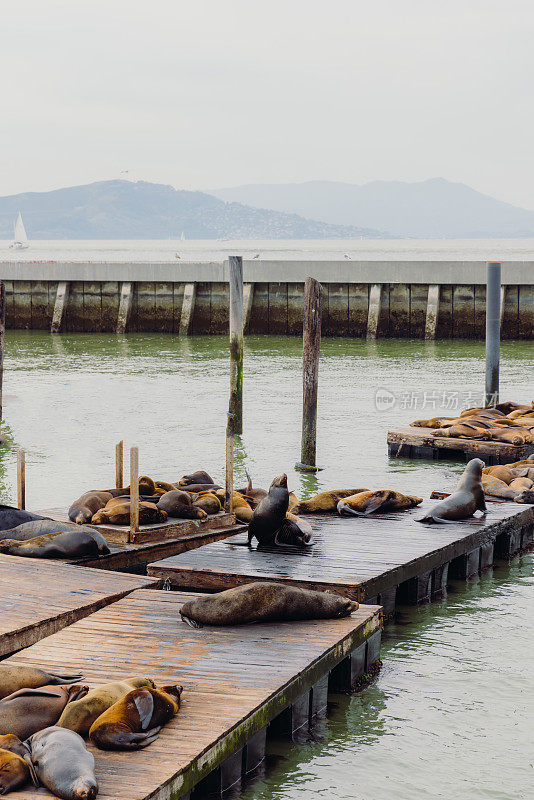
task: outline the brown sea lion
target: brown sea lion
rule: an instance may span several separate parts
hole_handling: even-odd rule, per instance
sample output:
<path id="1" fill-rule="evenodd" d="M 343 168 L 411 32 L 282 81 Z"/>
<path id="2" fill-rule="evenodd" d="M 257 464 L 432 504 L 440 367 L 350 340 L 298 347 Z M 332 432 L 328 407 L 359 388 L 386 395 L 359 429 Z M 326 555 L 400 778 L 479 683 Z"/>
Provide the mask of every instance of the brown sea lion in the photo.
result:
<path id="1" fill-rule="evenodd" d="M 492 497 L 495 497 L 508 500 L 514 500 L 517 493 L 515 490 L 511 489 L 507 483 L 490 474 L 486 475 L 482 474 L 481 481 L 485 495 Z"/>
<path id="2" fill-rule="evenodd" d="M 372 513 L 379 511 L 383 512 L 404 510 L 415 507 L 422 502 L 423 499 L 415 496 L 405 495 L 393 490 L 375 490 L 373 491 L 365 491 L 340 500 L 337 507 L 338 513 L 343 516 L 367 516 Z"/>
<path id="3" fill-rule="evenodd" d="M 131 504 L 129 500 L 118 503 L 114 503 L 98 511 L 94 516 L 92 520 L 92 524 L 102 524 L 125 525 L 129 524 L 130 520 L 130 512 Z M 164 522 L 167 518 L 167 513 L 153 503 L 143 502 L 139 502 L 139 524 L 154 524 Z"/>
<path id="4" fill-rule="evenodd" d="M 56 723 L 67 703 L 84 696 L 89 691 L 88 687 L 75 684 L 68 686 L 46 686 L 39 688 L 23 688 L 0 700 L 0 734 L 12 733 L 23 741 L 36 732 Z"/>
<path id="5" fill-rule="evenodd" d="M 90 728 L 89 735 L 91 741 L 99 748 L 105 750 L 120 750 L 139 749 L 147 746 L 156 739 L 162 726 L 176 714 L 180 706 L 180 699 L 183 687 L 174 685 L 157 688 L 146 687 L 134 689 L 100 715 Z"/>
<path id="6" fill-rule="evenodd" d="M 244 522 L 250 522 L 253 514 L 253 509 L 250 504 L 240 492 L 234 491 L 232 497 L 232 504 L 233 512 L 238 520 Z"/>
<path id="7" fill-rule="evenodd" d="M 3 795 L 22 787 L 31 780 L 37 788 L 39 783 L 31 761 L 29 750 L 27 750 L 26 757 L 19 755 L 12 751 L 5 749 L 0 749 L 0 795 Z"/>
<path id="8" fill-rule="evenodd" d="M 428 419 L 420 419 L 410 422 L 410 427 L 438 428 L 447 427 L 459 418 L 455 417 L 435 417 Z"/>
<path id="9" fill-rule="evenodd" d="M 534 402 L 530 404 L 522 404 L 511 402 L 506 403 L 500 403 L 495 407 L 502 411 L 508 416 L 513 419 L 514 418 L 530 411 L 534 408 Z"/>
<path id="10" fill-rule="evenodd" d="M 33 538 L 51 533 L 56 533 L 64 531 L 72 531 L 76 533 L 81 531 L 92 536 L 97 543 L 99 553 L 104 554 L 110 553 L 107 542 L 103 535 L 97 530 L 88 526 L 82 526 L 71 522 L 67 523 L 59 522 L 49 519 L 42 519 L 25 522 L 12 529 L 0 531 L 0 541 L 4 539 L 13 539 L 19 541 L 26 541 Z"/>
<path id="11" fill-rule="evenodd" d="M 65 800 L 94 800 L 98 792 L 98 784 L 95 774 L 95 764 L 93 755 L 88 751 L 82 738 L 73 731 L 55 726 L 51 726 L 34 734 L 28 741 L 31 752 L 31 756 L 39 781 L 56 796 Z"/>
<path id="12" fill-rule="evenodd" d="M 170 517 L 188 519 L 205 519 L 207 515 L 203 509 L 193 505 L 191 497 L 188 492 L 175 489 L 166 493 L 158 500 L 157 508 L 160 509 Z"/>
<path id="13" fill-rule="evenodd" d="M 132 677 L 124 680 L 102 685 L 90 690 L 84 697 L 67 704 L 57 722 L 57 726 L 70 729 L 83 736 L 88 735 L 90 727 L 100 715 L 134 689 L 147 686 L 155 689 L 155 684 L 150 678 L 138 677 Z"/>
<path id="14" fill-rule="evenodd" d="M 354 489 L 334 489 L 316 494 L 308 500 L 301 501 L 292 507 L 291 510 L 294 514 L 332 513 L 336 511 L 339 500 L 352 495 L 367 491 L 364 487 Z"/>
<path id="15" fill-rule="evenodd" d="M 272 481 L 267 497 L 263 498 L 254 510 L 249 524 L 248 535 L 248 545 L 255 536 L 261 546 L 269 546 L 285 544 L 302 547 L 308 545 L 310 540 L 310 535 L 302 531 L 298 525 L 286 517 L 289 503 L 289 492 L 287 486 L 287 475 L 283 473 Z"/>
<path id="16" fill-rule="evenodd" d="M 534 482 L 527 477 L 519 477 L 513 479 L 509 485 L 510 489 L 514 490 L 518 492 L 527 491 L 531 489 L 534 484 Z"/>
<path id="17" fill-rule="evenodd" d="M 428 512 L 422 517 L 416 518 L 418 522 L 429 523 L 435 523 L 450 522 L 469 518 L 479 509 L 485 516 L 487 512 L 482 484 L 482 470 L 486 464 L 480 459 L 476 458 L 469 461 L 453 493 L 446 498 L 440 501 Z"/>
<path id="18" fill-rule="evenodd" d="M 182 476 L 177 483 L 181 487 L 199 484 L 209 484 L 213 485 L 216 483 L 214 481 L 208 473 L 202 470 L 199 470 L 187 475 Z"/>
<path id="19" fill-rule="evenodd" d="M 192 494 L 197 494 L 202 492 L 211 491 L 216 491 L 221 490 L 224 488 L 216 484 L 203 483 L 195 484 L 188 484 L 186 487 L 180 486 L 178 482 L 175 486 L 175 489 L 185 491 Z"/>
<path id="20" fill-rule="evenodd" d="M 162 490 L 165 492 L 171 491 L 175 490 L 176 487 L 171 483 L 163 481 L 156 481 L 155 484 L 156 485 L 156 489 Z"/>
<path id="21" fill-rule="evenodd" d="M 532 436 L 529 431 L 515 427 L 508 427 L 500 428 L 494 428 L 488 432 L 491 439 L 516 445 L 529 444 L 532 440 Z"/>
<path id="22" fill-rule="evenodd" d="M 0 749 L 6 750 L 15 753 L 25 759 L 30 753 L 29 747 L 16 736 L 13 734 L 4 734 L 0 736 Z"/>
<path id="23" fill-rule="evenodd" d="M 437 437 L 464 438 L 487 440 L 490 438 L 489 429 L 483 426 L 473 424 L 469 421 L 452 425 L 448 428 L 433 430 L 431 431 L 431 435 Z"/>
<path id="24" fill-rule="evenodd" d="M 182 620 L 194 627 L 201 627 L 205 625 L 237 625 L 255 622 L 285 621 L 336 618 L 346 617 L 358 608 L 358 603 L 340 595 L 327 592 L 314 591 L 281 583 L 267 581 L 250 583 L 215 594 L 206 595 L 187 602 L 179 609 Z"/>
<path id="25" fill-rule="evenodd" d="M 508 485 L 512 481 L 514 476 L 510 468 L 505 465 L 494 465 L 483 469 L 483 476 L 488 476 L 496 478 L 502 481 Z"/>
<path id="26" fill-rule="evenodd" d="M 222 509 L 221 503 L 217 495 L 213 492 L 206 492 L 200 494 L 193 502 L 192 506 L 203 510 L 209 515 L 220 513 Z"/>
<path id="27" fill-rule="evenodd" d="M 37 667 L 31 667 L 6 663 L 0 663 L 0 699 L 1 699 L 23 688 L 37 688 L 45 686 L 73 684 L 78 682 L 83 678 L 83 674 L 67 674 L 51 673 Z"/>
<path id="28" fill-rule="evenodd" d="M 523 504 L 534 504 L 534 489 L 529 489 L 518 493 L 513 499 L 514 502 Z"/>
<path id="29" fill-rule="evenodd" d="M 245 495 L 248 499 L 256 502 L 256 504 L 260 502 L 263 498 L 267 496 L 268 492 L 261 488 L 254 488 L 252 484 L 252 479 L 247 470 L 246 473 L 247 479 L 248 481 L 246 489 L 239 489 L 238 492 L 243 495 Z"/>
<path id="30" fill-rule="evenodd" d="M 54 559 L 60 559 L 81 558 L 110 553 L 108 545 L 100 547 L 93 535 L 82 530 L 70 530 L 46 534 L 22 541 L 7 538 L 0 541 L 0 553 L 22 557 Z"/>
<path id="31" fill-rule="evenodd" d="M 84 524 L 90 522 L 93 516 L 99 509 L 103 508 L 106 504 L 113 496 L 112 492 L 95 490 L 87 492 L 73 502 L 68 511 L 69 519 L 78 524 Z"/>

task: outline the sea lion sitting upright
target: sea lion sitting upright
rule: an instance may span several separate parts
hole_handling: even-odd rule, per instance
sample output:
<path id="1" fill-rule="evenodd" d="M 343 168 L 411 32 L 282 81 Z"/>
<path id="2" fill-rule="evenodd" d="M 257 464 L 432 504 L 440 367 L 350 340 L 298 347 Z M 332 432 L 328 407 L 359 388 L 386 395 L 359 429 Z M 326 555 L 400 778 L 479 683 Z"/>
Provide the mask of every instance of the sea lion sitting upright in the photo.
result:
<path id="1" fill-rule="evenodd" d="M 310 541 L 310 534 L 302 531 L 296 523 L 286 517 L 289 503 L 289 492 L 287 486 L 287 477 L 285 473 L 273 479 L 267 496 L 263 498 L 253 512 L 249 525 L 248 534 L 248 544 L 251 544 L 253 537 L 257 538 L 260 546 L 286 544 L 298 546 L 306 546 Z"/>
<path id="2" fill-rule="evenodd" d="M 32 764 L 29 750 L 27 750 L 26 758 L 10 750 L 0 748 L 0 795 L 3 795 L 22 787 L 32 780 L 34 786 L 38 787 L 39 783 Z"/>
<path id="3" fill-rule="evenodd" d="M 337 506 L 340 500 L 345 498 L 368 490 L 364 488 L 354 489 L 334 489 L 316 494 L 308 500 L 300 501 L 291 508 L 292 513 L 297 514 L 331 513 L 337 511 Z"/>
<path id="4" fill-rule="evenodd" d="M 155 684 L 150 678 L 134 677 L 123 680 L 102 685 L 90 690 L 84 697 L 67 704 L 57 722 L 57 726 L 70 729 L 83 736 L 87 736 L 94 721 L 105 711 L 134 689 L 147 686 L 155 689 Z"/>
<path id="5" fill-rule="evenodd" d="M 84 696 L 88 691 L 88 686 L 75 685 L 66 686 L 48 686 L 37 688 L 23 688 L 4 698 L 0 702 L 0 734 L 12 733 L 23 741 L 36 732 L 56 723 L 68 702 Z"/>
<path id="6" fill-rule="evenodd" d="M 14 665 L 7 663 L 0 663 L 0 700 L 22 688 L 37 688 L 45 686 L 71 684 L 78 682 L 84 677 L 80 674 L 67 674 L 51 673 L 37 667 L 32 667 L 20 665 Z"/>
<path id="7" fill-rule="evenodd" d="M 0 540 L 0 553 L 22 557 L 58 559 L 79 558 L 94 556 L 110 553 L 109 546 L 100 547 L 93 535 L 82 530 L 71 530 L 69 531 L 60 531 L 46 534 L 22 541 L 7 538 Z"/>
<path id="8" fill-rule="evenodd" d="M 161 496 L 157 503 L 157 507 L 165 512 L 170 517 L 188 519 L 205 519 L 207 515 L 206 511 L 192 504 L 191 495 L 187 492 L 174 489 Z"/>
<path id="9" fill-rule="evenodd" d="M 362 492 L 340 500 L 337 507 L 338 513 L 342 515 L 369 516 L 367 515 L 379 511 L 383 512 L 404 510 L 415 507 L 422 502 L 422 498 L 417 497 L 400 493 L 393 490 L 376 490 L 370 491 Z"/>
<path id="10" fill-rule="evenodd" d="M 479 509 L 485 516 L 487 512 L 482 483 L 482 471 L 485 465 L 481 459 L 476 458 L 469 461 L 453 493 L 446 498 L 440 501 L 427 513 L 422 517 L 416 519 L 420 522 L 431 523 L 452 522 L 458 520 L 466 519 L 472 516 Z"/>
<path id="11" fill-rule="evenodd" d="M 180 706 L 180 700 L 183 689 L 181 686 L 173 685 L 158 688 L 142 687 L 133 690 L 99 716 L 90 728 L 89 736 L 94 745 L 104 750 L 127 750 L 145 748 L 156 739 L 162 726 L 176 714 Z"/>
<path id="12" fill-rule="evenodd" d="M 182 476 L 178 482 L 179 487 L 184 487 L 197 484 L 209 484 L 213 485 L 216 483 L 214 481 L 208 473 L 202 470 L 199 470 L 187 475 Z"/>
<path id="13" fill-rule="evenodd" d="M 31 752 L 31 756 L 39 781 L 56 796 L 65 800 L 94 800 L 98 792 L 98 785 L 94 768 L 94 756 L 87 749 L 83 738 L 73 731 L 55 726 L 51 726 L 34 734 L 28 742 Z"/>
<path id="14" fill-rule="evenodd" d="M 287 621 L 313 619 L 341 618 L 349 615 L 358 608 L 358 603 L 346 597 L 328 592 L 315 591 L 275 582 L 266 581 L 250 583 L 215 594 L 206 595 L 187 602 L 182 607 L 179 612 L 183 620 L 193 627 L 201 627 L 205 625 L 239 625 L 254 622 Z"/>

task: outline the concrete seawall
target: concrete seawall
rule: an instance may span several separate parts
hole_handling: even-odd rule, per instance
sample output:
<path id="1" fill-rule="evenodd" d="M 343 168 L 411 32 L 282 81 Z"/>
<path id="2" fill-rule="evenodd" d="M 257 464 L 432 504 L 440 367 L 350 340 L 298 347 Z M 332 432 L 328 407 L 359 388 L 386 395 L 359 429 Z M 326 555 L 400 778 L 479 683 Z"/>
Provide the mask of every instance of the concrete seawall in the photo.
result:
<path id="1" fill-rule="evenodd" d="M 446 338 L 483 338 L 485 326 L 485 261 L 244 261 L 246 333 L 260 333 L 301 335 L 305 279 L 309 274 L 322 282 L 324 289 L 323 312 L 323 336 Z M 98 332 L 152 331 L 185 334 L 222 334 L 228 332 L 228 272 L 227 263 L 138 263 L 10 262 L 0 264 L 0 277 L 6 285 L 6 324 L 8 328 Z M 534 262 L 503 262 L 502 337 L 510 339 L 534 339 Z"/>

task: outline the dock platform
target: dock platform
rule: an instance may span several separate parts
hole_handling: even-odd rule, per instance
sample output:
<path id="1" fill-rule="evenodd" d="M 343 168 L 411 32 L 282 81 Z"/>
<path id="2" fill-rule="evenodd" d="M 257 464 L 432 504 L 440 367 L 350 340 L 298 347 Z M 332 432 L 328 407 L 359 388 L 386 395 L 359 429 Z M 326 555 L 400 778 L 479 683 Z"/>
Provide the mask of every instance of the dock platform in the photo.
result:
<path id="1" fill-rule="evenodd" d="M 264 758 L 266 737 L 271 733 L 297 739 L 299 732 L 311 725 L 314 717 L 325 716 L 328 690 L 348 689 L 355 676 L 370 668 L 379 658 L 382 617 L 380 607 L 361 607 L 350 617 L 342 619 L 258 624 L 230 627 L 193 629 L 180 621 L 179 609 L 193 594 L 139 589 L 113 605 L 103 609 L 11 657 L 7 662 L 19 665 L 39 664 L 42 668 L 81 672 L 91 687 L 132 675 L 148 675 L 159 685 L 178 683 L 184 687 L 181 710 L 163 729 L 158 739 L 146 749 L 128 752 L 102 751 L 88 745 L 95 757 L 100 800 L 172 800 L 221 796 L 225 789 L 238 785 L 243 775 L 254 771 Z M 13 794 L 13 800 L 40 800 L 51 795 L 45 790 L 28 787 Z"/>
<path id="2" fill-rule="evenodd" d="M 429 428 L 407 427 L 388 431 L 387 435 L 388 453 L 390 457 L 397 457 L 432 460 L 447 459 L 458 459 L 466 462 L 476 457 L 482 459 L 488 466 L 500 464 L 506 464 L 526 458 L 534 453 L 534 444 L 516 446 L 502 442 L 431 436 Z"/>
<path id="3" fill-rule="evenodd" d="M 147 571 L 150 576 L 167 579 L 173 587 L 197 591 L 214 592 L 258 580 L 274 580 L 313 589 L 331 590 L 358 600 L 382 605 L 386 614 L 393 613 L 396 602 L 419 603 L 445 596 L 448 577 L 468 578 L 491 565 L 496 557 L 508 557 L 533 542 L 534 506 L 521 506 L 513 502 L 492 504 L 487 518 L 475 518 L 451 524 L 425 525 L 414 520 L 437 502 L 428 499 L 420 507 L 405 511 L 367 517 L 343 518 L 337 515 L 306 515 L 313 528 L 313 545 L 308 548 L 251 548 L 235 545 L 247 540 L 243 534 L 150 564 Z"/>
<path id="4" fill-rule="evenodd" d="M 33 644 L 107 605 L 116 602 L 135 589 L 162 585 L 160 580 L 141 576 L 116 573 L 103 573 L 98 570 L 82 567 L 75 567 L 59 562 L 17 557 L 1 554 L 0 559 L 0 607 L 2 611 L 0 619 L 0 657 Z"/>

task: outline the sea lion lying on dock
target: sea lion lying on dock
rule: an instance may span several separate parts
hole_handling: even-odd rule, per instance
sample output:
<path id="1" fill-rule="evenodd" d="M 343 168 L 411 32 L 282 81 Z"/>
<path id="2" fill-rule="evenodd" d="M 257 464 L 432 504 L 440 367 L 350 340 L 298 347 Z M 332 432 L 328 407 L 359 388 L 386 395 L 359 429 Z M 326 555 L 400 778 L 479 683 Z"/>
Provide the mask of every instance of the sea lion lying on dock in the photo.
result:
<path id="1" fill-rule="evenodd" d="M 98 792 L 98 784 L 94 769 L 94 756 L 87 749 L 83 738 L 73 731 L 55 726 L 51 726 L 34 734 L 28 742 L 31 752 L 31 758 L 39 781 L 54 795 L 65 800 L 94 800 Z"/>
<path id="2" fill-rule="evenodd" d="M 105 507 L 96 512 L 92 519 L 92 524 L 128 525 L 130 522 L 131 501 L 120 498 L 115 498 L 108 502 Z M 143 501 L 139 503 L 139 524 L 156 524 L 166 521 L 168 516 L 166 512 L 153 503 Z"/>
<path id="3" fill-rule="evenodd" d="M 70 729 L 83 736 L 87 736 L 92 725 L 100 715 L 134 689 L 148 686 L 155 689 L 155 684 L 150 678 L 140 677 L 133 677 L 99 686 L 91 690 L 83 697 L 68 703 L 57 722 L 57 726 Z"/>
<path id="4" fill-rule="evenodd" d="M 469 439 L 488 440 L 491 438 L 489 432 L 491 426 L 487 423 L 475 423 L 470 421 L 462 422 L 452 425 L 446 428 L 441 428 L 430 432 L 432 436 L 437 437 L 466 438 Z"/>
<path id="5" fill-rule="evenodd" d="M 98 543 L 92 533 L 88 533 L 82 530 L 68 530 L 50 533 L 23 540 L 7 538 L 0 540 L 0 553 L 17 556 L 35 558 L 64 559 L 89 557 L 110 553 L 109 547 Z"/>
<path id="6" fill-rule="evenodd" d="M 310 590 L 277 582 L 266 581 L 250 583 L 215 594 L 206 595 L 187 602 L 182 606 L 179 612 L 183 621 L 194 627 L 248 624 L 254 622 L 287 621 L 315 619 L 341 618 L 349 615 L 359 607 L 357 602 L 337 594 Z"/>
<path id="7" fill-rule="evenodd" d="M 338 513 L 343 516 L 367 516 L 378 511 L 383 512 L 404 510 L 415 507 L 421 503 L 423 499 L 415 496 L 405 495 L 397 491 L 385 490 L 364 491 L 350 496 L 339 501 L 337 507 Z"/>
<path id="8" fill-rule="evenodd" d="M 102 508 L 106 506 L 107 502 L 115 496 L 111 491 L 103 490 L 94 490 L 85 493 L 79 498 L 73 502 L 68 511 L 69 519 L 78 524 L 84 524 L 90 522 L 94 514 Z"/>
<path id="9" fill-rule="evenodd" d="M 309 532 L 305 532 L 293 521 L 286 516 L 289 503 L 289 492 L 287 486 L 287 475 L 284 473 L 273 480 L 267 496 L 263 498 L 254 510 L 249 524 L 248 535 L 248 542 L 249 546 L 255 536 L 261 546 L 268 546 L 285 544 L 303 547 L 308 545 L 311 539 Z"/>
<path id="10" fill-rule="evenodd" d="M 291 511 L 295 514 L 333 513 L 337 510 L 337 506 L 340 500 L 359 493 L 369 491 L 368 489 L 362 488 L 354 489 L 334 489 L 316 494 L 308 500 L 301 501 L 292 507 Z"/>
<path id="11" fill-rule="evenodd" d="M 186 487 L 191 485 L 202 484 L 207 484 L 214 485 L 215 482 L 208 473 L 202 470 L 199 470 L 187 475 L 182 476 L 176 484 L 180 487 Z"/>
<path id="12" fill-rule="evenodd" d="M 213 492 L 204 492 L 199 494 L 191 505 L 204 511 L 209 515 L 220 513 L 222 509 L 221 502 L 218 496 Z"/>
<path id="13" fill-rule="evenodd" d="M 157 504 L 157 508 L 161 510 L 170 517 L 188 519 L 205 519 L 207 515 L 206 511 L 197 506 L 193 505 L 191 495 L 187 492 L 173 489 L 160 497 Z"/>
<path id="14" fill-rule="evenodd" d="M 49 519 L 44 516 L 16 508 L 8 505 L 0 504 L 0 531 L 14 528 L 26 522 L 37 520 Z"/>
<path id="15" fill-rule="evenodd" d="M 43 686 L 73 684 L 79 681 L 84 677 L 80 674 L 67 674 L 51 673 L 37 667 L 31 667 L 6 663 L 0 663 L 0 699 L 1 699 L 23 688 L 38 688 Z"/>
<path id="16" fill-rule="evenodd" d="M 89 735 L 91 741 L 99 748 L 105 750 L 127 750 L 144 748 L 156 739 L 163 725 L 169 721 L 178 711 L 183 687 L 174 685 L 157 688 L 146 687 L 134 689 L 100 715 L 90 728 Z"/>
<path id="17" fill-rule="evenodd" d="M 37 788 L 39 783 L 31 761 L 29 749 L 26 749 L 26 755 L 22 756 L 12 750 L 4 748 L 0 748 L 0 794 L 1 796 L 24 786 L 31 780 Z"/>
<path id="18" fill-rule="evenodd" d="M 440 501 L 427 513 L 423 517 L 417 518 L 417 522 L 428 523 L 435 523 L 450 522 L 469 518 L 479 509 L 485 516 L 487 512 L 482 484 L 482 470 L 485 465 L 481 459 L 476 458 L 469 461 L 453 493 L 446 498 Z"/>
<path id="19" fill-rule="evenodd" d="M 15 528 L 3 531 L 0 531 L 0 543 L 5 539 L 10 539 L 18 541 L 27 541 L 36 537 L 52 533 L 56 533 L 66 531 L 87 533 L 93 537 L 98 546 L 98 553 L 105 554 L 109 553 L 108 543 L 102 534 L 94 528 L 86 526 L 80 526 L 74 523 L 64 523 L 49 519 L 29 521 L 21 524 Z"/>
<path id="20" fill-rule="evenodd" d="M 38 731 L 55 724 L 68 703 L 86 695 L 90 687 L 75 684 L 67 686 L 56 685 L 37 688 L 22 688 L 0 700 L 0 734 L 13 734 L 24 741 Z"/>

